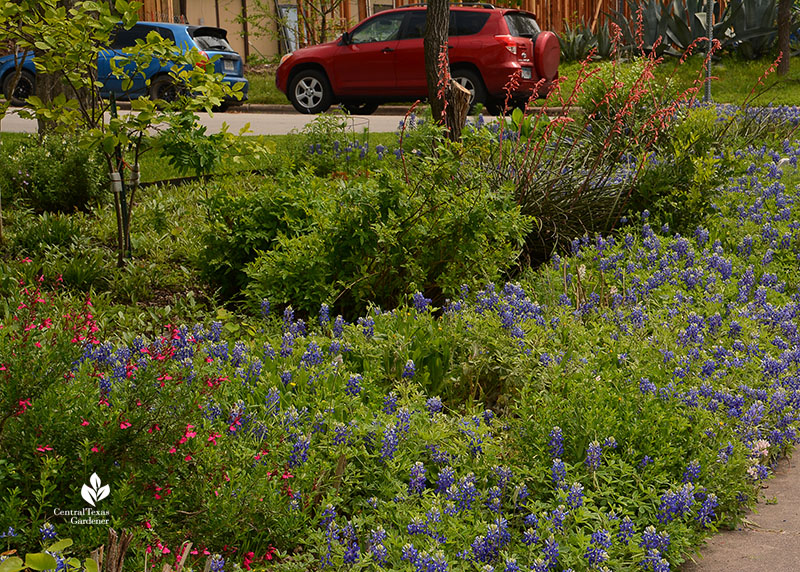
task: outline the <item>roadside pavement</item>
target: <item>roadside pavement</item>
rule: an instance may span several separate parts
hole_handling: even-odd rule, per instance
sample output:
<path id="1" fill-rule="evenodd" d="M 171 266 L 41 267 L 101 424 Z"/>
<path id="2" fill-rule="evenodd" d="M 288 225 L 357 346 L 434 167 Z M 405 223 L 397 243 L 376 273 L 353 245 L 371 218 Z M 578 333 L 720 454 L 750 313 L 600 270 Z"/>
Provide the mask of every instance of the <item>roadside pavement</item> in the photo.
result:
<path id="1" fill-rule="evenodd" d="M 721 532 L 710 538 L 700 551 L 700 555 L 694 555 L 681 567 L 680 572 L 800 572 L 800 469 L 796 460 L 784 459 L 779 464 L 774 477 L 765 482 L 755 511 L 747 515 L 745 521 L 735 530 Z"/>

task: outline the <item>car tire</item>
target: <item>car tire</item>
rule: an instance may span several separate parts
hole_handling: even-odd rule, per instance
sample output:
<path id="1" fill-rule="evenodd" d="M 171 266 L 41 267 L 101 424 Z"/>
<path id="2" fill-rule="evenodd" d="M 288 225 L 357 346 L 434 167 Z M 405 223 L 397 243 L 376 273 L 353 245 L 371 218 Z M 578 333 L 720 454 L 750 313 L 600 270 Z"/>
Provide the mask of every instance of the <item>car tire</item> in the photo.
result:
<path id="1" fill-rule="evenodd" d="M 151 81 L 149 93 L 151 100 L 162 100 L 171 103 L 177 100 L 180 96 L 182 91 L 169 76 L 163 75 L 155 78 Z"/>
<path id="2" fill-rule="evenodd" d="M 2 87 L 5 97 L 13 106 L 20 106 L 24 105 L 27 98 L 35 94 L 35 78 L 33 74 L 26 70 L 21 70 L 17 83 L 12 92 L 12 84 L 15 78 L 16 72 L 13 70 L 8 73 L 4 79 Z"/>
<path id="3" fill-rule="evenodd" d="M 487 94 L 486 89 L 480 75 L 468 69 L 458 69 L 451 72 L 451 78 L 472 93 L 472 98 L 470 102 L 470 114 L 478 104 L 485 104 L 487 99 Z"/>
<path id="4" fill-rule="evenodd" d="M 342 107 L 348 114 L 355 115 L 370 115 L 374 113 L 380 105 L 378 103 L 366 102 L 362 102 L 358 103 L 343 103 Z"/>
<path id="5" fill-rule="evenodd" d="M 333 98 L 332 90 L 325 74 L 316 70 L 311 69 L 298 72 L 291 80 L 288 91 L 288 96 L 294 108 L 299 112 L 305 114 L 316 114 L 324 112 L 330 108 Z"/>

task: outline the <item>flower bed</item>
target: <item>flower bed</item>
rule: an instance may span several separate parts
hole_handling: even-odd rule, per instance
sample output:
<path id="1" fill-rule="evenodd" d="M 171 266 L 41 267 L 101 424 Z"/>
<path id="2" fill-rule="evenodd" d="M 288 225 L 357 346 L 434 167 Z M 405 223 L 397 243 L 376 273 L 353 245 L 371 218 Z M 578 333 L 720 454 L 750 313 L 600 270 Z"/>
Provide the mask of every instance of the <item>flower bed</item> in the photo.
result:
<path id="1" fill-rule="evenodd" d="M 0 522 L 8 548 L 30 551 L 44 534 L 73 537 L 79 547 L 102 544 L 106 527 L 75 525 L 54 513 L 85 509 L 79 486 L 96 474 L 112 491 L 96 505 L 109 513 L 112 526 L 134 529 L 136 562 L 175 563 L 184 539 L 194 542 L 191 564 L 215 552 L 214 570 L 268 566 L 297 570 L 370 566 L 412 570 L 669 570 L 706 534 L 734 522 L 753 500 L 773 461 L 798 441 L 798 386 L 796 162 L 800 147 L 788 141 L 778 153 L 756 148 L 737 153 L 744 172 L 719 191 L 714 213 L 692 237 L 675 236 L 644 221 L 612 237 L 577 240 L 572 253 L 513 283 L 467 291 L 436 312 L 422 294 L 392 312 L 374 308 L 354 324 L 332 317 L 324 305 L 313 325 L 296 318 L 290 308 L 275 317 L 265 301 L 261 320 L 166 327 L 162 336 L 118 335 L 128 343 L 105 341 L 113 333 L 97 331 L 90 304 L 36 288 L 35 270 L 21 264 L 22 285 L 17 298 L 4 301 L 0 344 L 3 418 L 0 432 L 3 511 Z"/>

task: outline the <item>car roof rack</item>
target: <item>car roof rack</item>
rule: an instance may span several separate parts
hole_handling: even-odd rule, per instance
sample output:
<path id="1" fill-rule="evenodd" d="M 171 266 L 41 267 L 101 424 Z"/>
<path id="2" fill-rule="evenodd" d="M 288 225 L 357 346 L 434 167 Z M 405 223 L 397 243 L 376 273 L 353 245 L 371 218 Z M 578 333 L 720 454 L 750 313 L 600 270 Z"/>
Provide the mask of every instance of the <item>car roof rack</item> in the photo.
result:
<path id="1" fill-rule="evenodd" d="M 452 2 L 449 6 L 474 7 L 481 7 L 487 9 L 493 9 L 497 8 L 492 4 L 490 3 L 472 2 Z M 427 6 L 427 3 L 423 2 L 422 3 L 406 4 L 397 7 L 399 8 Z"/>

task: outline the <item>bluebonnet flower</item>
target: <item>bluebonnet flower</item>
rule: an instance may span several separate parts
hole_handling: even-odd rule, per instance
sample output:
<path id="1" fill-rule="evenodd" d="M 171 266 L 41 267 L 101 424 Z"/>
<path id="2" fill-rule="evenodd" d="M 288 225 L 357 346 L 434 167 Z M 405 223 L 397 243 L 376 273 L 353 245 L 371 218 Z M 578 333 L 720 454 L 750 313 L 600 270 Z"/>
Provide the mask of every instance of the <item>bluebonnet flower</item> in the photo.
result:
<path id="1" fill-rule="evenodd" d="M 307 367 L 321 364 L 324 359 L 323 354 L 319 346 L 314 341 L 310 341 L 301 359 L 301 364 Z"/>
<path id="2" fill-rule="evenodd" d="M 554 426 L 549 435 L 550 438 L 549 445 L 550 454 L 551 458 L 562 458 L 564 454 L 563 439 L 563 434 L 561 428 L 557 426 Z"/>
<path id="3" fill-rule="evenodd" d="M 385 428 L 382 440 L 381 453 L 381 460 L 385 462 L 394 458 L 394 455 L 397 449 L 398 444 L 397 425 L 390 425 Z"/>
<path id="4" fill-rule="evenodd" d="M 505 567 L 504 572 L 519 572 L 520 568 L 517 563 L 516 559 L 510 558 L 505 561 Z"/>
<path id="5" fill-rule="evenodd" d="M 345 389 L 346 394 L 354 397 L 358 395 L 362 390 L 361 383 L 364 380 L 360 374 L 355 374 L 350 376 L 347 382 Z"/>
<path id="6" fill-rule="evenodd" d="M 624 544 L 627 545 L 635 533 L 634 525 L 631 519 L 627 516 L 622 519 L 619 526 L 619 530 L 617 534 L 618 539 Z"/>
<path id="7" fill-rule="evenodd" d="M 430 415 L 433 416 L 434 413 L 441 412 L 443 408 L 442 400 L 437 396 L 426 399 L 426 407 Z"/>
<path id="8" fill-rule="evenodd" d="M 293 334 L 287 331 L 282 337 L 280 353 L 280 357 L 286 357 L 291 356 L 293 352 L 293 348 L 295 339 Z"/>
<path id="9" fill-rule="evenodd" d="M 650 525 L 643 531 L 639 546 L 648 550 L 652 549 L 662 552 L 668 548 L 670 544 L 670 535 L 666 532 L 658 533 L 654 527 Z"/>
<path id="10" fill-rule="evenodd" d="M 408 359 L 404 367 L 402 374 L 402 378 L 411 378 L 415 375 L 416 369 L 415 365 L 413 360 Z"/>
<path id="11" fill-rule="evenodd" d="M 554 485 L 558 488 L 565 488 L 566 470 L 564 462 L 560 459 L 556 458 L 557 459 L 553 459 L 551 470 L 551 477 Z"/>
<path id="12" fill-rule="evenodd" d="M 280 377 L 282 382 L 285 388 L 289 383 L 291 383 L 293 375 L 291 371 L 287 370 L 281 373 Z"/>
<path id="13" fill-rule="evenodd" d="M 337 518 L 337 513 L 334 506 L 329 503 L 322 513 L 322 516 L 319 523 L 320 527 L 325 528 Z"/>
<path id="14" fill-rule="evenodd" d="M 18 536 L 18 534 L 15 529 L 11 526 L 9 526 L 7 531 L 4 533 L 0 533 L 0 538 L 13 538 Z"/>
<path id="15" fill-rule="evenodd" d="M 334 423 L 334 437 L 333 441 L 334 445 L 340 445 L 349 443 L 351 435 L 352 435 L 351 426 L 347 424 L 339 422 Z M 355 421 L 351 421 L 351 425 L 355 423 Z"/>
<path id="16" fill-rule="evenodd" d="M 211 559 L 210 564 L 210 572 L 224 572 L 225 560 L 220 554 L 214 554 Z"/>
<path id="17" fill-rule="evenodd" d="M 341 315 L 338 315 L 335 320 L 332 329 L 332 333 L 335 338 L 340 338 L 343 334 L 344 327 L 345 323 Z"/>
<path id="18" fill-rule="evenodd" d="M 594 471 L 600 466 L 603 450 L 599 442 L 595 440 L 590 443 L 587 449 L 585 464 L 589 469 Z"/>
<path id="19" fill-rule="evenodd" d="M 554 509 L 551 513 L 549 518 L 551 526 L 551 530 L 555 533 L 563 532 L 564 524 L 568 514 L 563 505 L 561 505 Z"/>
<path id="20" fill-rule="evenodd" d="M 46 523 L 41 526 L 39 530 L 41 534 L 41 538 L 44 542 L 44 540 L 51 540 L 56 538 L 57 534 L 54 526 L 50 523 Z"/>
<path id="21" fill-rule="evenodd" d="M 607 560 L 608 556 L 606 549 L 610 547 L 612 542 L 610 534 L 606 529 L 601 529 L 592 533 L 589 545 L 584 555 L 591 567 L 595 567 Z"/>
<path id="22" fill-rule="evenodd" d="M 718 505 L 717 497 L 712 493 L 707 496 L 698 510 L 695 518 L 703 527 L 707 527 L 716 517 L 714 510 Z"/>
<path id="23" fill-rule="evenodd" d="M 549 568 L 553 568 L 557 565 L 557 561 L 559 556 L 559 545 L 557 541 L 551 535 L 545 542 L 542 551 Z"/>
<path id="24" fill-rule="evenodd" d="M 485 534 L 476 536 L 471 545 L 474 559 L 479 562 L 484 563 L 490 563 L 498 557 L 499 553 L 511 540 L 511 535 L 508 529 L 508 524 L 505 518 L 497 518 L 495 522 L 488 525 Z"/>
<path id="25" fill-rule="evenodd" d="M 362 333 L 367 339 L 371 339 L 374 335 L 374 325 L 375 323 L 372 317 L 362 317 L 358 319 L 358 323 L 362 328 Z"/>
<path id="26" fill-rule="evenodd" d="M 397 406 L 397 401 L 398 397 L 395 392 L 391 392 L 386 395 L 383 402 L 383 406 L 382 411 L 387 414 L 392 414 L 396 412 Z"/>
<path id="27" fill-rule="evenodd" d="M 522 542 L 527 546 L 533 546 L 539 544 L 541 540 L 537 532 L 534 528 L 530 527 L 523 531 L 522 538 Z"/>
<path id="28" fill-rule="evenodd" d="M 502 489 L 497 486 L 493 486 L 487 491 L 485 500 L 484 505 L 491 511 L 497 513 L 501 512 L 502 504 Z"/>
<path id="29" fill-rule="evenodd" d="M 291 305 L 288 305 L 284 310 L 283 318 L 284 330 L 289 330 L 294 321 L 294 311 Z"/>
<path id="30" fill-rule="evenodd" d="M 413 305 L 415 309 L 418 313 L 422 313 L 427 311 L 430 309 L 431 299 L 427 298 L 420 292 L 416 292 L 413 296 Z"/>
<path id="31" fill-rule="evenodd" d="M 437 477 L 436 493 L 445 493 L 455 482 L 455 472 L 452 467 L 446 466 L 441 469 Z"/>
<path id="32" fill-rule="evenodd" d="M 359 561 L 360 557 L 360 548 L 353 524 L 349 522 L 342 531 L 342 536 L 346 546 L 343 560 L 345 564 L 353 564 Z"/>
<path id="33" fill-rule="evenodd" d="M 692 460 L 687 466 L 684 471 L 683 476 L 683 483 L 693 483 L 699 478 L 701 470 L 701 466 L 699 460 Z"/>
<path id="34" fill-rule="evenodd" d="M 576 509 L 582 506 L 584 501 L 583 496 L 584 487 L 579 483 L 573 483 L 569 489 L 567 496 L 567 503 L 571 509 Z"/>
<path id="35" fill-rule="evenodd" d="M 325 327 L 329 323 L 330 319 L 330 309 L 328 305 L 324 303 L 320 305 L 319 316 L 319 322 L 320 326 Z"/>
<path id="36" fill-rule="evenodd" d="M 676 491 L 669 490 L 662 495 L 660 501 L 658 518 L 661 523 L 668 523 L 677 517 L 681 517 L 690 512 L 695 502 L 694 493 L 695 489 L 693 483 L 686 483 L 681 488 Z"/>
<path id="37" fill-rule="evenodd" d="M 475 485 L 476 479 L 474 473 L 470 473 L 458 480 L 458 483 L 451 485 L 446 492 L 446 499 L 451 502 L 451 507 L 444 512 L 452 515 L 471 509 L 475 501 L 479 498 L 480 494 Z"/>
<path id="38" fill-rule="evenodd" d="M 294 468 L 299 466 L 306 462 L 308 458 L 308 451 L 310 444 L 310 437 L 303 435 L 299 435 L 294 442 L 290 456 L 287 462 L 288 466 Z"/>
<path id="39" fill-rule="evenodd" d="M 426 471 L 422 462 L 418 461 L 411 467 L 410 474 L 410 479 L 408 489 L 409 494 L 413 494 L 415 493 L 422 494 L 426 484 Z"/>
<path id="40" fill-rule="evenodd" d="M 373 559 L 379 566 L 384 567 L 386 563 L 388 552 L 384 544 L 387 537 L 386 531 L 380 525 L 377 528 L 370 531 L 368 539 L 368 550 Z"/>

